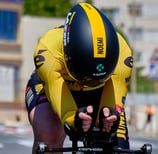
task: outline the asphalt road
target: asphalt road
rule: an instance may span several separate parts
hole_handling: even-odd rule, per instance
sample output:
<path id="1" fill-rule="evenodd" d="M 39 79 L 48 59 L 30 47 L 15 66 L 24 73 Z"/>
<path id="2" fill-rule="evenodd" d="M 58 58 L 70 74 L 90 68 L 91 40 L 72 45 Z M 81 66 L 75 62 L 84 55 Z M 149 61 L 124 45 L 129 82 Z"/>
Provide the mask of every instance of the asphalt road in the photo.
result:
<path id="1" fill-rule="evenodd" d="M 31 154 L 32 139 L 32 135 L 26 135 L 10 134 L 2 134 L 1 132 L 0 137 L 0 154 Z"/>
<path id="2" fill-rule="evenodd" d="M 32 134 L 16 134 L 0 133 L 0 154 L 31 154 L 31 150 L 33 138 Z M 131 147 L 135 149 L 136 149 L 141 146 L 145 143 L 151 143 L 153 147 L 153 150 L 152 154 L 158 154 L 158 137 L 150 137 L 140 136 L 136 135 L 138 136 L 131 136 Z M 65 145 L 71 145 L 67 138 L 65 141 Z"/>

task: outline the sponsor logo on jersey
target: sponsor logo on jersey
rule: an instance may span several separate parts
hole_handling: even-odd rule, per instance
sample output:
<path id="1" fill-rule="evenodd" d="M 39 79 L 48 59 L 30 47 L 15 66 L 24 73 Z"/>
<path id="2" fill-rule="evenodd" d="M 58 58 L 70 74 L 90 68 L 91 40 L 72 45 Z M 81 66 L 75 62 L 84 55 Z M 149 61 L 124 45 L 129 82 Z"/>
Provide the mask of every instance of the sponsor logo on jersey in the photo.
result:
<path id="1" fill-rule="evenodd" d="M 45 59 L 44 56 L 41 55 L 42 53 L 46 51 L 47 50 L 39 50 L 37 54 L 34 58 L 34 62 L 37 70 L 39 68 L 44 64 Z"/>
<path id="2" fill-rule="evenodd" d="M 119 126 L 117 130 L 117 137 L 121 138 L 125 140 L 127 139 L 126 134 L 127 134 L 126 127 L 125 115 L 124 111 L 122 112 L 121 113 L 120 118 L 120 122 Z"/>
<path id="3" fill-rule="evenodd" d="M 124 62 L 125 65 L 131 68 L 133 67 L 133 57 L 131 56 L 129 57 L 127 57 Z"/>
<path id="4" fill-rule="evenodd" d="M 26 102 L 28 106 L 29 107 L 34 97 L 34 95 L 32 90 L 29 86 L 29 89 L 27 89 L 26 96 Z"/>
<path id="5" fill-rule="evenodd" d="M 40 94 L 41 90 L 43 89 L 43 85 L 42 84 L 39 84 L 35 85 L 36 94 Z"/>

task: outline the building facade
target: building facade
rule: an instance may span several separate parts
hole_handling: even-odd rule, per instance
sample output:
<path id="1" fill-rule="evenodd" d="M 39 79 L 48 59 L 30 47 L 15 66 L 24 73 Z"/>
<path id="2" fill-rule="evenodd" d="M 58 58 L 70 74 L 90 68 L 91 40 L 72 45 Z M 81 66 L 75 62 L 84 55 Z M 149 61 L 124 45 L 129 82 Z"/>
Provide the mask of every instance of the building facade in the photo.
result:
<path id="1" fill-rule="evenodd" d="M 19 96 L 18 92 L 21 85 L 20 79 L 22 66 L 22 50 L 21 29 L 21 19 L 23 12 L 23 5 L 22 0 L 0 0 L 0 102 L 9 102 L 18 101 Z"/>

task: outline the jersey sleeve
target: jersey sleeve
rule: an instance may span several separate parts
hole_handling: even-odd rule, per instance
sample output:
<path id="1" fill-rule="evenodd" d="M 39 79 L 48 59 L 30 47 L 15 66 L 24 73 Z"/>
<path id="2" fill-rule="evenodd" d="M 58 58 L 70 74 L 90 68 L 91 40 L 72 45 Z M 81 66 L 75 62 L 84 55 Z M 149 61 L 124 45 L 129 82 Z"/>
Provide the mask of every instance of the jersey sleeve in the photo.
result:
<path id="1" fill-rule="evenodd" d="M 105 84 L 102 95 L 101 102 L 101 106 L 105 106 L 114 107 L 120 112 L 121 112 L 121 110 L 124 106 L 125 100 L 128 90 L 129 83 L 131 75 L 132 67 L 133 64 L 132 51 L 127 43 L 122 36 L 118 33 L 119 45 L 119 59 L 116 67 L 111 77 Z"/>
<path id="2" fill-rule="evenodd" d="M 58 32 L 53 32 L 51 35 L 47 34 L 47 35 L 41 38 L 35 50 L 34 55 L 34 59 L 37 72 L 40 78 L 43 83 L 46 95 L 53 108 L 54 111 L 58 114 L 60 119 L 61 119 L 62 123 L 68 122 L 72 126 L 74 121 L 74 116 L 77 108 L 74 100 L 71 94 L 69 89 L 66 84 L 61 74 L 63 68 L 62 55 L 57 51 L 61 50 L 61 45 L 57 43 L 61 43 L 61 38 L 57 38 L 60 36 L 60 32 L 56 31 Z M 53 41 L 51 39 L 56 39 Z M 51 38 L 48 37 L 50 36 Z M 50 40 L 52 41 L 51 43 Z M 53 38 L 52 37 L 53 34 Z"/>

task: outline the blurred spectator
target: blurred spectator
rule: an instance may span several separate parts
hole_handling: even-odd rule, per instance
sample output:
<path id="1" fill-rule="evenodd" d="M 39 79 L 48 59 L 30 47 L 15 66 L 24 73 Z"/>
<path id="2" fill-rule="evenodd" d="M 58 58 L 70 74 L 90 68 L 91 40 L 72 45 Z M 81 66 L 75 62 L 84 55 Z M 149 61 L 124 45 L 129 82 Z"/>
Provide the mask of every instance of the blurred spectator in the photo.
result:
<path id="1" fill-rule="evenodd" d="M 154 112 L 154 110 L 151 104 L 147 104 L 146 108 L 145 109 L 146 119 L 145 128 L 144 126 L 145 130 L 149 129 L 148 130 L 152 129 L 152 120 Z"/>

